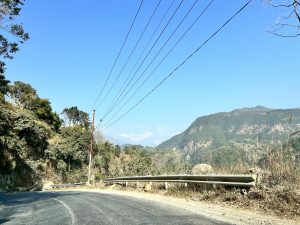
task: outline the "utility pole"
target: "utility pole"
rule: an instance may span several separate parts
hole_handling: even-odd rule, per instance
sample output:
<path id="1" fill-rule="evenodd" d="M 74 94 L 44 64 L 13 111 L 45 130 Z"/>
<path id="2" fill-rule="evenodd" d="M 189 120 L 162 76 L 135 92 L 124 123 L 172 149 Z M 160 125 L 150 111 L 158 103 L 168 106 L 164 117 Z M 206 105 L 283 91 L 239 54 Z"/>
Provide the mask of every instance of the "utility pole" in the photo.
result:
<path id="1" fill-rule="evenodd" d="M 93 145 L 94 133 L 94 122 L 95 110 L 93 110 L 92 124 L 91 127 L 91 138 L 90 143 L 89 156 L 89 160 L 88 175 L 88 180 L 87 184 L 90 185 L 91 179 L 91 172 L 92 156 L 92 149 Z"/>

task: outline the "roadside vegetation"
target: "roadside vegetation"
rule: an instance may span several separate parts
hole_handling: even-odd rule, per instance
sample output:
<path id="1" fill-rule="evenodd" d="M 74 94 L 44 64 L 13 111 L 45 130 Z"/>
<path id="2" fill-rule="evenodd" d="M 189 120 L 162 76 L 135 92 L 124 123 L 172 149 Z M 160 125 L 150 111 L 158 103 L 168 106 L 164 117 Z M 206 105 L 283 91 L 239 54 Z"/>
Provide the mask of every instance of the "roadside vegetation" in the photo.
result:
<path id="1" fill-rule="evenodd" d="M 256 186 L 248 190 L 232 188 L 228 188 L 221 186 L 205 185 L 189 184 L 185 186 L 182 184 L 169 184 L 166 191 L 163 183 L 153 183 L 151 189 L 147 188 L 145 183 L 140 183 L 138 189 L 135 183 L 132 183 L 127 187 L 119 185 L 101 186 L 97 187 L 111 189 L 137 191 L 155 193 L 188 199 L 192 201 L 201 201 L 228 206 L 258 211 L 261 213 L 266 213 L 292 219 L 300 219 L 300 175 L 299 149 L 300 138 L 296 137 L 291 139 L 284 144 L 268 150 L 262 158 L 258 162 L 254 167 L 249 167 L 249 164 L 242 164 L 238 162 L 233 166 L 229 167 L 223 166 L 219 167 L 215 165 L 213 173 L 222 174 L 242 173 L 253 173 L 258 175 L 258 181 Z"/>
<path id="2" fill-rule="evenodd" d="M 40 98 L 35 90 L 31 85 L 19 81 L 11 83 L 5 79 L 6 85 L 2 94 L 2 99 L 0 106 L 0 188 L 4 190 L 16 190 L 20 188 L 23 190 L 39 189 L 41 187 L 43 180 L 50 180 L 57 183 L 70 182 L 83 182 L 87 180 L 88 155 L 90 142 L 90 134 L 91 126 L 88 114 L 78 109 L 76 106 L 64 109 L 60 116 L 52 111 L 51 104 L 48 99 Z M 138 175 L 180 173 L 189 171 L 189 165 L 184 162 L 182 153 L 175 151 L 160 151 L 156 149 L 146 148 L 139 146 L 128 146 L 122 147 L 106 142 L 99 132 L 93 144 L 93 181 L 98 181 L 104 177 Z"/>

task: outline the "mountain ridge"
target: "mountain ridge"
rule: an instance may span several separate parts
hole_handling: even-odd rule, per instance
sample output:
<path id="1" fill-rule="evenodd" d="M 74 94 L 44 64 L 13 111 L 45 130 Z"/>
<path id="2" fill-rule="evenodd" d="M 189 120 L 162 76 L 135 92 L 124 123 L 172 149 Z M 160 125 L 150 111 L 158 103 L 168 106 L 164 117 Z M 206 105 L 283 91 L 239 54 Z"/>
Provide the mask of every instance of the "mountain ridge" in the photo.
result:
<path id="1" fill-rule="evenodd" d="M 174 136 L 156 147 L 160 149 L 173 149 L 179 150 L 191 155 L 196 154 L 201 154 L 201 152 L 213 150 L 227 146 L 233 146 L 244 149 L 248 151 L 254 150 L 260 148 L 262 152 L 266 147 L 275 143 L 282 143 L 287 140 L 290 134 L 300 129 L 300 108 L 282 109 L 274 109 L 261 106 L 247 108 L 235 109 L 229 112 L 221 112 L 200 117 L 193 121 L 187 129 L 181 133 Z"/>

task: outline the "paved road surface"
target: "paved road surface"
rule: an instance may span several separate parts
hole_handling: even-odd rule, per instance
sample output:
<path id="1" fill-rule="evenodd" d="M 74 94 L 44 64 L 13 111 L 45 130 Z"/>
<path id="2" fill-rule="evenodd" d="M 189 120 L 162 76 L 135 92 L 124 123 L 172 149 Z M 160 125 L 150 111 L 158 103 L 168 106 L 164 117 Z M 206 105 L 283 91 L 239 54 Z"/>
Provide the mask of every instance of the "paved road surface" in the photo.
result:
<path id="1" fill-rule="evenodd" d="M 193 224 L 212 225 L 227 224 L 221 222 L 215 221 L 187 211 L 150 201 L 137 198 L 108 194 L 85 192 L 69 192 L 63 191 L 61 192 L 30 192 L 26 193 L 0 194 L 0 224 L 13 225 L 25 224 L 58 225 L 68 224 L 73 225 L 89 224 L 118 225 L 129 225 L 164 224 L 171 224 L 182 225 Z"/>

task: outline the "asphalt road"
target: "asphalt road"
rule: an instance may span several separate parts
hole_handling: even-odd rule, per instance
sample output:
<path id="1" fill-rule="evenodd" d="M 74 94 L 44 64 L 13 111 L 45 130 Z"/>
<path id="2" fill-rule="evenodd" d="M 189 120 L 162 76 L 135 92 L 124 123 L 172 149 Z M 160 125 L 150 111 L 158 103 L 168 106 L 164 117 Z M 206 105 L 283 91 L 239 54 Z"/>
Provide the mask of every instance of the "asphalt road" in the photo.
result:
<path id="1" fill-rule="evenodd" d="M 117 225 L 133 225 L 137 224 L 141 225 L 152 224 L 170 224 L 183 225 L 192 224 L 213 225 L 228 224 L 209 219 L 191 212 L 155 202 L 138 198 L 108 194 L 85 192 L 69 192 L 64 191 L 60 192 L 32 192 L 24 193 L 0 194 L 0 224 L 13 225 L 24 224 L 28 225 L 32 224 L 57 225 L 69 224 L 73 225 L 90 224 Z"/>

